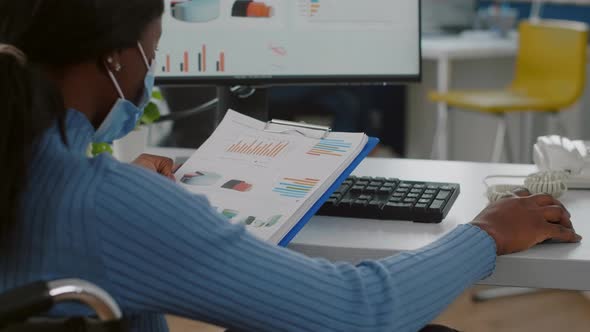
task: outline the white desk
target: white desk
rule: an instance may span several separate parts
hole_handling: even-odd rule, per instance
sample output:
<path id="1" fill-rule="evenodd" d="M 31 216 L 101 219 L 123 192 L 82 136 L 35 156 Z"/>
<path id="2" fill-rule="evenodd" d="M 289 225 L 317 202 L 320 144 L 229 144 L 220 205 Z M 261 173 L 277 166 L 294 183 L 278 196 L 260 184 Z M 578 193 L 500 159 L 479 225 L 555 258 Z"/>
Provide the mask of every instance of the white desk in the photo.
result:
<path id="1" fill-rule="evenodd" d="M 449 215 L 443 223 L 431 225 L 396 221 L 383 221 L 322 217 L 314 217 L 292 242 L 290 248 L 312 257 L 321 257 L 336 261 L 357 262 L 361 260 L 382 258 L 404 251 L 417 249 L 435 241 L 458 225 L 469 222 L 488 204 L 484 195 L 485 188 L 482 181 L 486 175 L 499 174 L 526 175 L 534 171 L 534 166 L 528 165 L 486 164 L 462 162 L 383 159 L 368 159 L 355 171 L 356 175 L 395 177 L 410 180 L 416 180 L 461 183 L 461 193 Z M 571 212 L 575 228 L 586 239 L 580 244 L 550 244 L 538 246 L 526 252 L 498 258 L 496 273 L 482 284 L 492 285 L 580 290 L 590 290 L 590 219 L 590 191 L 572 191 L 567 193 L 562 200 Z M 150 149 L 149 152 L 174 158 L 189 156 L 191 150 L 163 149 Z"/>
<path id="2" fill-rule="evenodd" d="M 314 257 L 325 257 L 332 260 L 355 261 L 385 257 L 395 253 L 419 248 L 436 240 L 460 224 L 469 222 L 486 206 L 487 202 L 483 194 L 485 190 L 482 180 L 488 174 L 528 174 L 534 171 L 534 167 L 528 165 L 482 164 L 462 162 L 423 161 L 411 160 L 389 160 L 367 159 L 355 173 L 359 175 L 397 177 L 404 179 L 460 183 L 462 192 L 446 220 L 438 225 L 427 225 L 393 221 L 388 222 L 339 218 L 317 217 L 312 219 L 293 242 L 291 248 Z M 578 244 L 551 244 L 538 246 L 526 252 L 498 258 L 496 273 L 482 284 L 492 285 L 583 290 L 590 290 L 590 240 Z M 563 201 L 571 211 L 576 230 L 587 239 L 590 239 L 590 225 L 587 219 L 590 214 L 590 192 L 580 191 L 572 191 L 563 196 Z"/>

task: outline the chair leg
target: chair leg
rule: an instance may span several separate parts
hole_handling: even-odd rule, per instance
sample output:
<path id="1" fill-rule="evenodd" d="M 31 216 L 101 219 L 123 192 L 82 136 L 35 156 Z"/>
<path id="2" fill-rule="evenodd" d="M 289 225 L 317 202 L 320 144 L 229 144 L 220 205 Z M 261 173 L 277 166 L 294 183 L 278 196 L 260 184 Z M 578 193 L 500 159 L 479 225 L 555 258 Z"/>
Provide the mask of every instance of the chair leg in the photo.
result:
<path id="1" fill-rule="evenodd" d="M 537 293 L 541 291 L 540 289 L 526 288 L 500 287 L 502 288 L 495 288 L 475 293 L 472 297 L 473 302 L 485 302 L 498 299 L 515 296 L 527 295 Z"/>
<path id="2" fill-rule="evenodd" d="M 567 131 L 565 127 L 558 111 L 553 111 L 555 112 L 551 112 L 548 116 L 547 125 L 548 131 L 550 135 L 558 135 L 567 137 L 568 135 Z"/>
<path id="3" fill-rule="evenodd" d="M 448 153 L 448 140 L 449 142 L 448 133 L 448 112 L 444 113 L 439 112 L 436 123 L 436 127 L 434 135 L 432 148 L 431 153 L 431 159 L 441 160 L 445 160 L 449 158 Z"/>
<path id="4" fill-rule="evenodd" d="M 506 128 L 505 142 L 504 147 L 506 152 L 507 160 L 510 164 L 515 162 L 511 137 L 508 128 Z M 505 123 L 508 123 L 508 114 L 505 114 L 503 117 Z"/>
<path id="5" fill-rule="evenodd" d="M 502 155 L 503 151 L 507 128 L 507 122 L 505 116 L 498 116 L 498 121 L 499 119 L 497 130 L 494 147 L 492 155 L 492 162 L 497 163 L 501 162 Z"/>

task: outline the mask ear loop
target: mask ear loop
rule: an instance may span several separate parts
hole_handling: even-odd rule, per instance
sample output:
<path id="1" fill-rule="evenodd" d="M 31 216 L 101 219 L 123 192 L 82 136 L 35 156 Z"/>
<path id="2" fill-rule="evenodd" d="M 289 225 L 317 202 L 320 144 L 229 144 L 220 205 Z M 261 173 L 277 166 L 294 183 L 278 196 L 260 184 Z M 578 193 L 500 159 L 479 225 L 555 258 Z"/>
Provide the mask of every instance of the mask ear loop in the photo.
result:
<path id="1" fill-rule="evenodd" d="M 151 70 L 151 65 L 148 60 L 147 56 L 143 47 L 139 41 L 137 43 L 138 48 L 146 66 L 149 72 L 150 68 Z"/>
<path id="2" fill-rule="evenodd" d="M 114 75 L 108 66 L 105 66 L 107 70 L 107 72 L 113 83 L 117 92 L 122 99 L 125 99 L 125 97 L 121 88 Z"/>

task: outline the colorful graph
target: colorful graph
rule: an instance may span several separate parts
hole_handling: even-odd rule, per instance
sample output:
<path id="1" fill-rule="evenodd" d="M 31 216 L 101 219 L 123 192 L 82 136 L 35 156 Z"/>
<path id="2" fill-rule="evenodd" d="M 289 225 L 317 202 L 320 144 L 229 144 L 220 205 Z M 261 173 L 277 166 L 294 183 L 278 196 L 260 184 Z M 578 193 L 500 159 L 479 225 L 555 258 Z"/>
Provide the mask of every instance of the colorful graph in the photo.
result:
<path id="1" fill-rule="evenodd" d="M 304 198 L 307 194 L 313 190 L 316 185 L 320 182 L 320 180 L 307 178 L 303 179 L 288 178 L 284 178 L 273 190 L 273 192 L 279 193 L 281 196 L 293 198 Z"/>
<path id="2" fill-rule="evenodd" d="M 321 6 L 320 1 L 321 0 L 310 0 L 310 4 L 309 13 L 311 17 L 316 16 Z"/>
<path id="3" fill-rule="evenodd" d="M 392 14 L 395 10 L 395 1 L 389 0 L 298 0 L 298 6 L 302 17 L 306 17 L 311 22 L 342 23 L 356 22 L 377 23 L 382 23 L 391 22 L 394 16 Z"/>
<path id="4" fill-rule="evenodd" d="M 172 66 L 176 60 L 177 67 L 180 73 L 198 72 L 203 73 L 207 72 L 209 67 L 208 64 L 208 50 L 207 45 L 202 45 L 199 49 L 198 53 L 191 53 L 191 51 L 186 50 L 179 56 L 174 56 L 170 54 L 166 54 L 164 57 L 164 64 L 161 68 L 162 72 L 166 73 L 170 73 L 173 71 Z M 225 72 L 227 59 L 225 51 L 220 51 L 215 62 L 215 70 L 218 72 Z"/>
<path id="5" fill-rule="evenodd" d="M 217 73 L 218 72 L 225 72 L 225 53 L 223 52 L 222 51 L 219 55 L 219 59 L 216 64 Z"/>
<path id="6" fill-rule="evenodd" d="M 314 146 L 307 154 L 315 156 L 320 156 L 324 155 L 329 156 L 335 156 L 339 157 L 343 156 L 343 153 L 347 153 L 351 148 L 352 144 L 347 142 L 343 140 L 331 139 L 322 139 L 319 143 Z"/>
<path id="7" fill-rule="evenodd" d="M 265 157 L 274 158 L 278 156 L 289 146 L 289 142 L 274 142 L 266 141 L 262 139 L 243 139 L 232 145 L 225 152 L 231 153 Z"/>

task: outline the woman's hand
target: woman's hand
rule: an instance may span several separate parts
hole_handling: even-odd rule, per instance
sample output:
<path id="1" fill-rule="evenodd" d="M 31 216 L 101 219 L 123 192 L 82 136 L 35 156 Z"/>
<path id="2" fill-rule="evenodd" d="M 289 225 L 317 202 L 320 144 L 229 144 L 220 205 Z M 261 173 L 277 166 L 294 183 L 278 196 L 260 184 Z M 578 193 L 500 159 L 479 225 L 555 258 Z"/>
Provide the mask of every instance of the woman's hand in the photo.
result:
<path id="1" fill-rule="evenodd" d="M 174 181 L 176 180 L 173 173 L 176 169 L 173 160 L 169 158 L 147 154 L 141 154 L 132 164 L 142 167 L 160 174 L 169 178 Z"/>
<path id="2" fill-rule="evenodd" d="M 523 192 L 514 196 L 522 196 L 503 199 L 488 206 L 472 223 L 488 233 L 496 242 L 498 256 L 527 250 L 535 245 L 550 239 L 562 242 L 578 243 L 583 238 L 575 232 L 570 219 L 571 215 L 560 202 L 548 195 L 538 195 L 528 196 Z"/>

